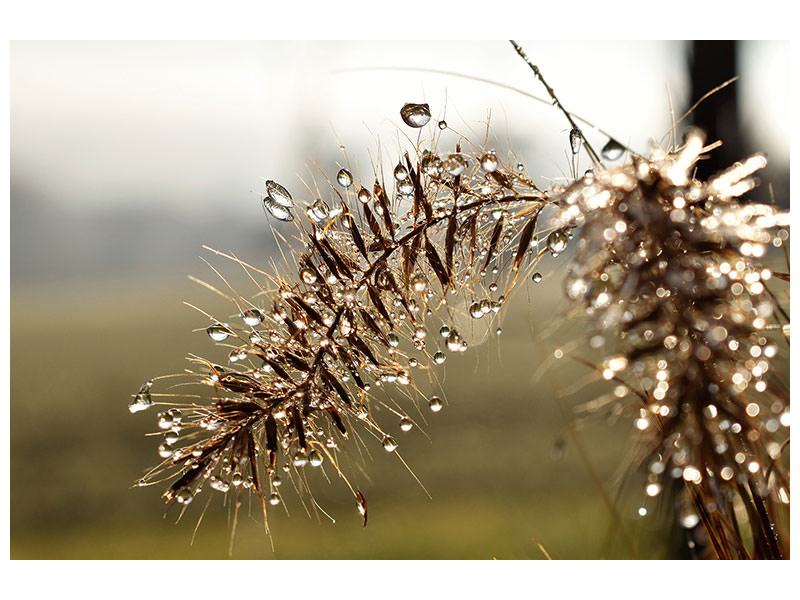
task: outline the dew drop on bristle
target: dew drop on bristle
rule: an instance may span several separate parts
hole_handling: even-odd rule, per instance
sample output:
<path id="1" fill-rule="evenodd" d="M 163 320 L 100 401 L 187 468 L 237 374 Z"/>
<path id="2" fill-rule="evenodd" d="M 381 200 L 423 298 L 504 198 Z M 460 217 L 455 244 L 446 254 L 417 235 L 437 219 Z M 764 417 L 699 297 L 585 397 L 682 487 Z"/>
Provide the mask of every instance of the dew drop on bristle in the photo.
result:
<path id="1" fill-rule="evenodd" d="M 129 402 L 128 407 L 130 413 L 136 413 L 150 408 L 153 404 L 150 392 L 152 385 L 152 381 L 147 381 L 141 387 L 133 399 Z"/>
<path id="2" fill-rule="evenodd" d="M 191 489 L 186 486 L 178 491 L 175 497 L 178 503 L 182 504 L 187 505 L 192 501 L 193 497 L 193 493 Z"/>
<path id="3" fill-rule="evenodd" d="M 481 168 L 485 171 L 489 173 L 496 171 L 498 165 L 498 161 L 497 157 L 495 153 L 490 151 L 483 155 L 480 160 Z"/>
<path id="4" fill-rule="evenodd" d="M 224 325 L 219 323 L 217 323 L 208 327 L 206 330 L 207 333 L 211 339 L 217 342 L 221 342 L 227 339 L 231 335 L 231 331 Z"/>
<path id="5" fill-rule="evenodd" d="M 308 457 L 310 465 L 314 467 L 318 467 L 322 464 L 323 460 L 323 456 L 316 450 L 312 450 Z"/>
<path id="6" fill-rule="evenodd" d="M 438 412 L 442 410 L 443 404 L 441 400 L 438 396 L 432 396 L 429 402 L 429 407 L 432 412 Z"/>
<path id="7" fill-rule="evenodd" d="M 461 175 L 467 169 L 467 160 L 462 156 L 458 154 L 450 154 L 444 163 L 444 168 L 450 175 L 455 176 Z"/>
<path id="8" fill-rule="evenodd" d="M 404 181 L 408 179 L 409 175 L 408 171 L 405 167 L 401 165 L 397 165 L 395 168 L 393 173 L 395 180 L 400 181 Z"/>
<path id="9" fill-rule="evenodd" d="M 256 308 L 252 308 L 247 310 L 242 313 L 242 318 L 245 324 L 251 327 L 255 327 L 260 324 L 264 320 L 264 316 L 262 312 Z"/>
<path id="10" fill-rule="evenodd" d="M 433 359 L 436 364 L 442 364 L 446 361 L 446 356 L 442 351 L 438 351 L 433 354 Z"/>
<path id="11" fill-rule="evenodd" d="M 403 432 L 407 432 L 411 430 L 413 428 L 413 424 L 411 420 L 407 417 L 402 417 L 400 421 L 400 428 Z"/>
<path id="12" fill-rule="evenodd" d="M 445 325 L 444 325 L 440 328 L 439 332 L 441 336 L 441 337 L 446 338 L 450 336 L 451 331 L 449 327 Z"/>
<path id="13" fill-rule="evenodd" d="M 161 458 L 169 458 L 174 453 L 174 449 L 170 445 L 166 443 L 162 443 L 162 444 L 158 446 L 158 453 Z"/>
<path id="14" fill-rule="evenodd" d="M 581 141 L 582 141 L 580 131 L 576 128 L 572 128 L 569 135 L 571 151 L 574 156 L 580 151 Z"/>
<path id="15" fill-rule="evenodd" d="M 281 500 L 279 494 L 276 492 L 274 492 L 270 494 L 269 499 L 269 503 L 274 506 L 280 504 Z"/>
<path id="16" fill-rule="evenodd" d="M 371 199 L 371 195 L 369 191 L 365 188 L 361 188 L 361 190 L 359 191 L 357 196 L 359 201 L 363 204 L 367 204 L 370 200 Z"/>
<path id="17" fill-rule="evenodd" d="M 440 120 L 438 123 L 438 128 L 441 130 L 443 130 L 447 128 L 448 126 L 446 121 L 444 120 Z"/>
<path id="18" fill-rule="evenodd" d="M 286 208 L 291 208 L 294 204 L 292 196 L 283 186 L 272 180 L 266 180 L 266 190 L 269 197 L 277 204 Z"/>
<path id="19" fill-rule="evenodd" d="M 423 104 L 407 103 L 400 109 L 400 115 L 405 124 L 414 128 L 420 128 L 427 124 L 431 118 L 431 112 L 428 104 Z"/>
<path id="20" fill-rule="evenodd" d="M 622 156 L 625 150 L 624 146 L 611 137 L 606 144 L 602 147 L 601 153 L 603 158 L 610 161 L 616 160 Z"/>
<path id="21" fill-rule="evenodd" d="M 287 207 L 281 205 L 270 196 L 268 195 L 263 200 L 264 206 L 270 215 L 279 220 L 287 222 L 293 221 L 293 216 Z"/>
<path id="22" fill-rule="evenodd" d="M 337 174 L 337 181 L 339 185 L 345 188 L 350 187 L 353 183 L 353 178 L 351 173 L 347 169 L 341 168 Z"/>
<path id="23" fill-rule="evenodd" d="M 479 319 L 483 317 L 485 313 L 484 313 L 479 302 L 474 302 L 470 305 L 469 310 L 471 317 L 475 319 Z"/>
<path id="24" fill-rule="evenodd" d="M 317 280 L 317 276 L 314 270 L 307 268 L 303 268 L 300 273 L 302 279 L 304 283 L 310 285 L 314 284 Z"/>
<path id="25" fill-rule="evenodd" d="M 543 278 L 541 273 L 539 272 L 535 272 L 532 277 L 532 281 L 535 283 L 539 283 L 541 282 Z"/>
<path id="26" fill-rule="evenodd" d="M 391 436 L 387 435 L 383 437 L 382 444 L 383 448 L 388 452 L 393 452 L 398 446 L 397 442 Z"/>
<path id="27" fill-rule="evenodd" d="M 554 255 L 560 254 L 562 252 L 566 249 L 568 241 L 567 235 L 563 231 L 559 230 L 550 233 L 547 239 L 548 250 Z"/>

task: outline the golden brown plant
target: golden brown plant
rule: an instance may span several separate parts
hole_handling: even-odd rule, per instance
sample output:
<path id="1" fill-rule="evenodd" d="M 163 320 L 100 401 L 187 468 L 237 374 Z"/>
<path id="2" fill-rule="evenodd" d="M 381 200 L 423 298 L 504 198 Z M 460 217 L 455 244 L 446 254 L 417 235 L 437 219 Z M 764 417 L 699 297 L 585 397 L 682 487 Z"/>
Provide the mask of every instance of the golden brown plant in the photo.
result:
<path id="1" fill-rule="evenodd" d="M 779 558 L 788 556 L 788 464 L 789 388 L 769 367 L 781 344 L 788 350 L 789 321 L 768 287 L 777 279 L 789 279 L 761 264 L 769 248 L 783 246 L 788 238 L 788 214 L 740 199 L 755 185 L 754 174 L 766 161 L 754 156 L 703 183 L 692 178 L 694 164 L 717 145 L 704 146 L 702 133 L 692 129 L 679 149 L 654 148 L 649 159 L 632 153 L 611 138 L 598 156 L 534 65 L 530 65 L 569 122 L 572 154 L 586 150 L 595 167 L 568 185 L 540 190 L 516 163 L 464 138 L 449 152 L 439 147 L 436 133 L 429 148 L 403 154 L 386 182 L 379 164 L 370 179 L 358 181 L 343 167 L 325 193 L 303 208 L 281 184 L 267 180 L 263 206 L 271 218 L 296 224 L 300 250 L 286 240 L 283 250 L 294 251 L 295 274 L 270 273 L 217 251 L 243 267 L 260 292 L 249 300 L 227 285 L 213 289 L 233 303 L 239 316 L 235 324 L 209 317 L 208 336 L 227 350 L 227 366 L 191 356 L 192 368 L 175 377 L 197 389 L 195 393 L 151 393 L 152 380 L 142 387 L 129 405 L 132 413 L 158 403 L 172 406 L 159 415 L 159 427 L 167 432 L 158 450 L 164 461 L 140 480 L 142 485 L 172 479 L 163 498 L 186 506 L 206 486 L 233 498 L 237 509 L 247 489 L 260 500 L 266 524 L 270 505 L 279 505 L 282 479 L 287 477 L 298 491 L 309 492 L 304 470 L 329 466 L 344 479 L 341 452 L 353 437 L 371 437 L 390 453 L 398 444 L 387 431 L 387 413 L 405 430 L 414 426 L 409 407 L 426 403 L 435 413 L 443 406 L 439 397 L 427 397 L 418 385 L 452 352 L 464 352 L 468 344 L 458 330 L 462 303 L 471 319 L 492 319 L 543 256 L 563 254 L 574 237 L 575 252 L 565 274 L 565 294 L 592 317 L 591 346 L 607 352 L 602 365 L 591 364 L 635 413 L 635 431 L 647 472 L 644 494 L 656 497 L 669 482 L 681 482 L 691 506 L 680 518 L 702 524 L 714 555 L 721 558 Z M 407 127 L 422 129 L 432 120 L 427 104 L 406 104 L 399 113 Z M 366 501 L 361 491 L 350 489 L 366 524 Z"/>

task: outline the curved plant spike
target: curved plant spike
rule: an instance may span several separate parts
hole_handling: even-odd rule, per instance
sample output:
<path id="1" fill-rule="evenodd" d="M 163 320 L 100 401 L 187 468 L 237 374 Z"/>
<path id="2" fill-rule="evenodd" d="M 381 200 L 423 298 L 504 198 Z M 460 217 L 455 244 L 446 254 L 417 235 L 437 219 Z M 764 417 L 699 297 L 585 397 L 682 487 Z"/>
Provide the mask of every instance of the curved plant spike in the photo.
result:
<path id="1" fill-rule="evenodd" d="M 265 205 L 282 221 L 292 206 L 302 247 L 295 252 L 295 273 L 270 274 L 229 256 L 244 267 L 263 291 L 250 300 L 224 289 L 239 316 L 224 323 L 208 315 L 208 336 L 228 354 L 225 365 L 191 356 L 192 368 L 179 376 L 182 404 L 164 377 L 148 382 L 133 398 L 131 413 L 159 405 L 158 427 L 165 432 L 158 449 L 164 461 L 144 476 L 141 486 L 171 480 L 163 497 L 186 506 L 205 488 L 237 499 L 248 489 L 260 499 L 265 517 L 287 487 L 308 491 L 304 469 L 330 469 L 343 478 L 342 454 L 362 436 L 389 452 L 398 452 L 386 418 L 401 419 L 401 429 L 413 426 L 407 412 L 417 402 L 438 413 L 443 403 L 435 396 L 429 400 L 418 385 L 442 366 L 448 352 L 464 352 L 468 343 L 456 328 L 464 311 L 474 319 L 492 319 L 525 273 L 531 273 L 544 253 L 560 254 L 570 242 L 577 246 L 564 278 L 566 295 L 589 314 L 608 355 L 598 370 L 635 413 L 634 434 L 647 449 L 645 495 L 658 496 L 668 479 L 683 482 L 696 523 L 702 523 L 717 557 L 785 557 L 789 543 L 774 525 L 779 511 L 789 511 L 789 472 L 782 454 L 788 440 L 789 395 L 769 367 L 781 344 L 788 346 L 789 324 L 769 293 L 771 272 L 759 263 L 769 246 L 780 246 L 788 236 L 788 213 L 738 199 L 754 185 L 753 174 L 765 164 L 763 156 L 752 157 L 705 183 L 692 178 L 693 165 L 707 150 L 699 131 L 692 131 L 683 147 L 673 153 L 656 148 L 649 160 L 634 155 L 626 164 L 608 170 L 599 165 L 571 184 L 544 191 L 502 157 L 486 148 L 448 153 L 432 148 L 400 159 L 387 186 L 379 172 L 372 181 L 360 182 L 344 169 L 330 186 L 331 203 L 313 199 L 303 212 L 283 186 L 269 181 Z M 365 495 L 347 483 L 366 525 Z M 295 485 L 279 487 L 287 476 Z"/>

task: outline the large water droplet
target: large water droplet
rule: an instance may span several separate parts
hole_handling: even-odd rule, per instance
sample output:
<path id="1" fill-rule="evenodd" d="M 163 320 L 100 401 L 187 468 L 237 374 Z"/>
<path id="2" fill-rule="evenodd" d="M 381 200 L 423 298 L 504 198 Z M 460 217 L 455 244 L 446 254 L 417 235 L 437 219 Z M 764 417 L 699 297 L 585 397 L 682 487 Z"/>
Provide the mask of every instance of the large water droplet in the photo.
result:
<path id="1" fill-rule="evenodd" d="M 162 443 L 162 444 L 158 446 L 158 453 L 160 457 L 164 458 L 168 458 L 172 456 L 174 452 L 174 449 L 170 445 L 166 443 Z"/>
<path id="2" fill-rule="evenodd" d="M 221 342 L 227 339 L 232 333 L 230 329 L 226 326 L 220 323 L 215 323 L 207 328 L 206 331 L 211 339 L 217 342 Z"/>
<path id="3" fill-rule="evenodd" d="M 270 196 L 266 196 L 263 200 L 264 206 L 270 215 L 279 220 L 288 222 L 293 220 L 293 217 L 288 208 L 280 204 Z"/>
<path id="4" fill-rule="evenodd" d="M 393 452 L 398 446 L 397 442 L 391 436 L 387 435 L 383 437 L 382 444 L 383 448 L 388 452 Z"/>
<path id="5" fill-rule="evenodd" d="M 409 174 L 407 169 L 403 165 L 398 164 L 395 168 L 393 173 L 395 180 L 400 181 L 404 181 L 409 178 Z"/>
<path id="6" fill-rule="evenodd" d="M 191 502 L 193 498 L 193 494 L 192 490 L 188 487 L 184 487 L 179 490 L 175 497 L 178 503 L 182 504 L 187 505 Z"/>
<path id="7" fill-rule="evenodd" d="M 441 175 L 443 171 L 443 164 L 441 159 L 437 155 L 428 153 L 424 156 L 421 162 L 421 166 L 424 173 L 430 177 L 435 177 Z"/>
<path id="8" fill-rule="evenodd" d="M 480 302 L 474 302 L 469 306 L 469 311 L 472 318 L 477 319 L 482 318 L 486 314 L 482 311 Z"/>
<path id="9" fill-rule="evenodd" d="M 401 117 L 405 124 L 414 128 L 419 128 L 424 126 L 430 121 L 431 115 L 430 109 L 428 104 L 423 104 L 407 103 L 401 108 L 400 113 Z"/>
<path id="10" fill-rule="evenodd" d="M 432 412 L 438 412 L 442 410 L 443 404 L 441 400 L 438 396 L 432 396 L 429 402 L 429 407 Z"/>
<path id="11" fill-rule="evenodd" d="M 139 412 L 150 408 L 153 404 L 150 392 L 152 385 L 152 381 L 148 381 L 142 385 L 137 393 L 129 403 L 128 408 L 131 413 Z"/>
<path id="12" fill-rule="evenodd" d="M 293 464 L 297 467 L 301 467 L 305 466 L 308 462 L 308 458 L 304 452 L 299 451 L 294 454 L 293 459 Z"/>
<path id="13" fill-rule="evenodd" d="M 247 310 L 242 313 L 242 318 L 246 325 L 251 327 L 255 327 L 261 323 L 264 319 L 264 315 L 258 308 L 252 308 Z"/>
<path id="14" fill-rule="evenodd" d="M 281 500 L 279 494 L 276 492 L 274 492 L 270 494 L 269 499 L 269 503 L 274 506 L 279 505 Z"/>
<path id="15" fill-rule="evenodd" d="M 312 450 L 309 456 L 309 460 L 310 464 L 314 467 L 319 467 L 323 462 L 323 456 L 316 450 Z"/>
<path id="16" fill-rule="evenodd" d="M 612 161 L 621 157 L 625 151 L 625 147 L 613 138 L 610 138 L 607 143 L 603 147 L 601 152 L 604 159 Z"/>
<path id="17" fill-rule="evenodd" d="M 571 151 L 574 156 L 579 152 L 582 140 L 580 132 L 577 128 L 572 128 L 569 135 Z"/>
<path id="18" fill-rule="evenodd" d="M 411 420 L 407 417 L 402 417 L 400 421 L 400 429 L 405 432 L 409 431 L 413 428 L 413 424 Z"/>
<path id="19" fill-rule="evenodd" d="M 448 337 L 446 342 L 448 350 L 455 352 L 459 352 L 466 348 L 463 340 L 457 331 L 453 330 Z"/>
<path id="20" fill-rule="evenodd" d="M 346 188 L 351 186 L 353 183 L 353 178 L 351 173 L 347 169 L 341 168 L 337 174 L 337 181 L 339 185 Z"/>
<path id="21" fill-rule="evenodd" d="M 498 166 L 498 160 L 496 155 L 492 150 L 483 155 L 480 160 L 481 168 L 485 171 L 490 173 L 495 171 Z"/>
<path id="22" fill-rule="evenodd" d="M 433 356 L 433 359 L 436 364 L 442 364 L 444 363 L 446 359 L 446 355 L 441 351 L 436 351 Z"/>
<path id="23" fill-rule="evenodd" d="M 307 268 L 303 268 L 300 273 L 303 282 L 309 285 L 313 284 L 317 281 L 317 276 L 314 270 Z"/>
<path id="24" fill-rule="evenodd" d="M 282 186 L 276 182 L 271 180 L 266 180 L 266 190 L 269 197 L 277 204 L 286 208 L 291 208 L 294 203 L 291 194 Z"/>
<path id="25" fill-rule="evenodd" d="M 329 209 L 327 205 L 322 198 L 318 198 L 312 205 L 308 212 L 309 215 L 314 222 L 320 223 L 326 219 L 329 215 Z"/>
<path id="26" fill-rule="evenodd" d="M 567 234 L 560 230 L 558 230 L 550 233 L 547 239 L 548 250 L 554 255 L 558 255 L 566 249 L 568 241 Z"/>
<path id="27" fill-rule="evenodd" d="M 444 163 L 444 168 L 450 175 L 455 176 L 461 175 L 466 169 L 468 165 L 467 160 L 462 156 L 458 154 L 451 154 Z"/>

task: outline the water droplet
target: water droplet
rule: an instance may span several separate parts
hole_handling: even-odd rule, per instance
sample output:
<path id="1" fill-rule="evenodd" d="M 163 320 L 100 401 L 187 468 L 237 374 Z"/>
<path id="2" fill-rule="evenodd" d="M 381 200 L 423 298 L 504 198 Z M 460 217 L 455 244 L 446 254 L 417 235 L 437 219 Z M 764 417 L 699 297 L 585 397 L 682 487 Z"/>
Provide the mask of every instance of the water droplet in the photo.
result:
<path id="1" fill-rule="evenodd" d="M 448 338 L 451 332 L 450 328 L 445 325 L 444 325 L 440 328 L 439 332 L 442 338 Z"/>
<path id="2" fill-rule="evenodd" d="M 496 155 L 492 150 L 483 155 L 480 160 L 481 168 L 485 171 L 489 173 L 496 171 L 498 164 L 498 160 Z"/>
<path id="3" fill-rule="evenodd" d="M 152 381 L 147 381 L 142 385 L 137 393 L 129 403 L 128 408 L 131 413 L 139 412 L 150 408 L 153 404 L 150 392 L 152 385 Z"/>
<path id="4" fill-rule="evenodd" d="M 441 130 L 443 130 L 447 128 L 447 122 L 444 120 L 440 120 L 438 123 L 438 128 Z"/>
<path id="5" fill-rule="evenodd" d="M 259 324 L 264 321 L 264 315 L 259 309 L 253 308 L 247 310 L 242 313 L 242 318 L 245 324 L 251 327 L 255 327 Z"/>
<path id="6" fill-rule="evenodd" d="M 575 155 L 579 152 L 582 140 L 580 132 L 577 127 L 571 129 L 569 138 L 571 150 L 573 155 Z"/>
<path id="7" fill-rule="evenodd" d="M 425 290 L 427 286 L 427 282 L 425 278 L 420 274 L 416 274 L 411 278 L 410 283 L 415 292 L 421 293 Z"/>
<path id="8" fill-rule="evenodd" d="M 270 494 L 269 499 L 269 503 L 274 506 L 280 504 L 281 500 L 279 494 L 276 492 L 274 492 Z"/>
<path id="9" fill-rule="evenodd" d="M 446 355 L 441 351 L 436 351 L 433 356 L 433 359 L 436 364 L 442 364 L 444 363 L 446 359 Z"/>
<path id="10" fill-rule="evenodd" d="M 614 139 L 610 138 L 608 142 L 604 145 L 601 151 L 602 155 L 604 159 L 612 161 L 617 159 L 621 157 L 625 150 L 624 146 Z"/>
<path id="11" fill-rule="evenodd" d="M 193 493 L 191 489 L 187 487 L 184 487 L 179 490 L 175 497 L 178 503 L 182 504 L 187 505 L 192 501 L 193 497 Z"/>
<path id="12" fill-rule="evenodd" d="M 437 155 L 428 153 L 424 156 L 421 162 L 421 166 L 424 173 L 430 177 L 435 177 L 441 175 L 444 167 L 441 159 Z"/>
<path id="13" fill-rule="evenodd" d="M 317 198 L 308 211 L 308 214 L 315 223 L 320 223 L 330 216 L 329 208 L 322 198 Z"/>
<path id="14" fill-rule="evenodd" d="M 392 332 L 387 335 L 390 345 L 393 347 L 397 347 L 399 344 L 399 337 L 393 332 Z"/>
<path id="15" fill-rule="evenodd" d="M 466 346 L 460 335 L 454 329 L 447 339 L 447 347 L 449 351 L 455 352 L 459 352 L 465 350 Z"/>
<path id="16" fill-rule="evenodd" d="M 394 178 L 398 181 L 405 181 L 409 178 L 409 174 L 407 169 L 403 165 L 398 164 L 394 170 Z"/>
<path id="17" fill-rule="evenodd" d="M 266 196 L 263 200 L 264 207 L 268 211 L 270 215 L 279 220 L 287 222 L 293 221 L 293 216 L 287 207 L 281 205 L 270 196 Z"/>
<path id="18" fill-rule="evenodd" d="M 158 446 L 158 453 L 160 457 L 165 458 L 169 458 L 174 453 L 174 449 L 170 445 L 166 443 L 162 443 L 162 444 Z"/>
<path id="19" fill-rule="evenodd" d="M 158 427 L 161 429 L 166 430 L 171 428 L 173 424 L 173 420 L 172 416 L 168 413 L 160 413 L 158 416 Z"/>
<path id="20" fill-rule="evenodd" d="M 482 310 L 479 302 L 474 302 L 469 306 L 469 311 L 472 318 L 477 319 L 482 318 L 485 314 Z"/>
<path id="21" fill-rule="evenodd" d="M 430 120 L 431 114 L 428 104 L 423 104 L 407 103 L 401 108 L 400 113 L 401 117 L 407 126 L 418 128 L 425 126 Z"/>
<path id="22" fill-rule="evenodd" d="M 467 160 L 462 156 L 458 154 L 450 154 L 444 163 L 444 168 L 450 175 L 455 176 L 461 175 L 466 169 L 468 165 Z"/>
<path id="23" fill-rule="evenodd" d="M 397 188 L 398 193 L 405 195 L 409 195 L 413 194 L 414 190 L 413 184 L 410 180 L 406 180 L 398 183 Z"/>
<path id="24" fill-rule="evenodd" d="M 409 431 L 413 428 L 413 424 L 411 420 L 407 417 L 402 417 L 400 421 L 400 429 L 405 432 Z"/>
<path id="25" fill-rule="evenodd" d="M 317 275 L 313 270 L 308 268 L 303 268 L 300 273 L 303 282 L 309 285 L 314 284 L 317 280 Z"/>
<path id="26" fill-rule="evenodd" d="M 314 467 L 319 467 L 323 462 L 323 456 L 316 450 L 312 450 L 308 458 L 310 464 Z"/>
<path id="27" fill-rule="evenodd" d="M 438 396 L 432 396 L 429 402 L 429 407 L 432 412 L 438 412 L 442 410 L 443 404 L 441 400 Z"/>
<path id="28" fill-rule="evenodd" d="M 388 452 L 393 452 L 398 446 L 397 442 L 389 435 L 385 435 L 383 438 L 382 443 L 383 448 Z"/>
<path id="29" fill-rule="evenodd" d="M 502 328 L 497 327 L 496 332 L 495 332 L 498 336 L 502 334 Z"/>
<path id="30" fill-rule="evenodd" d="M 345 188 L 349 187 L 353 184 L 353 180 L 352 175 L 347 169 L 341 168 L 337 175 L 337 181 L 339 185 Z"/>
<path id="31" fill-rule="evenodd" d="M 308 463 L 308 459 L 304 452 L 299 451 L 294 454 L 293 461 L 294 466 L 299 467 L 303 467 Z"/>
<path id="32" fill-rule="evenodd" d="M 291 208 L 294 204 L 291 194 L 282 186 L 276 182 L 271 180 L 266 180 L 266 190 L 269 197 L 278 205 L 287 208 Z"/>
<path id="33" fill-rule="evenodd" d="M 210 326 L 205 330 L 211 339 L 217 342 L 221 342 L 225 340 L 230 336 L 232 332 L 228 327 L 220 323 L 216 323 Z"/>
<path id="34" fill-rule="evenodd" d="M 562 230 L 558 230 L 550 233 L 547 239 L 548 250 L 554 255 L 558 255 L 566 249 L 568 241 L 567 235 Z"/>
<path id="35" fill-rule="evenodd" d="M 173 430 L 169 430 L 165 435 L 165 439 L 166 443 L 171 445 L 175 443 L 179 438 L 179 434 L 175 431 Z"/>

